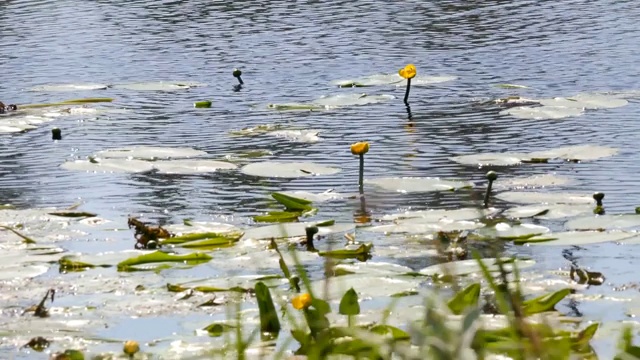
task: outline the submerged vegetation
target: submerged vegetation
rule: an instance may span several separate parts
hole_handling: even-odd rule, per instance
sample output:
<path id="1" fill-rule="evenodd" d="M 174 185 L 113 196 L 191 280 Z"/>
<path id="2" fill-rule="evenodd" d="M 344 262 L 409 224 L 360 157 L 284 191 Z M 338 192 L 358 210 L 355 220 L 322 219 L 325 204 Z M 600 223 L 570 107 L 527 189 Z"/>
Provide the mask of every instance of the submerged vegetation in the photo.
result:
<path id="1" fill-rule="evenodd" d="M 253 357 L 325 359 L 336 355 L 359 359 L 482 359 L 489 358 L 538 359 L 597 358 L 590 341 L 602 331 L 602 324 L 565 311 L 561 303 L 571 301 L 584 290 L 604 284 L 605 274 L 586 267 L 567 254 L 570 271 L 550 273 L 530 258 L 514 255 L 525 246 L 583 246 L 604 242 L 638 242 L 639 214 L 605 214 L 603 193 L 566 193 L 545 190 L 571 181 L 548 174 L 524 178 L 503 176 L 490 169 L 480 183 L 458 178 L 393 176 L 365 179 L 364 156 L 375 156 L 376 147 L 364 141 L 351 144 L 351 154 L 359 157 L 358 191 L 348 194 L 271 191 L 268 212 L 252 215 L 249 226 L 190 221 L 174 224 L 152 225 L 141 217 L 129 216 L 126 221 L 133 249 L 117 252 L 62 254 L 66 250 L 52 245 L 60 238 L 75 239 L 95 230 L 113 232 L 124 229 L 125 223 L 111 224 L 94 213 L 69 209 L 0 209 L 0 231 L 6 238 L 7 259 L 20 258 L 6 267 L 9 280 L 33 279 L 47 272 L 52 263 L 66 276 L 76 272 L 99 280 L 115 276 L 130 287 L 109 289 L 110 298 L 125 294 L 125 301 L 143 301 L 146 313 L 136 307 L 134 314 L 196 314 L 198 319 L 188 323 L 189 331 L 206 337 L 205 345 L 182 342 L 173 355 L 202 358 L 231 357 L 242 359 Z M 251 161 L 265 154 L 257 150 L 241 159 L 243 164 L 207 158 L 208 152 L 188 147 L 131 146 L 101 150 L 85 158 L 67 161 L 60 165 L 65 170 L 104 174 L 193 175 L 219 173 L 244 177 L 257 184 L 266 179 L 301 179 L 338 174 L 347 167 L 306 161 Z M 465 166 L 498 168 L 554 162 L 573 165 L 617 155 L 619 149 L 588 144 L 529 152 L 462 154 L 448 160 Z M 536 100 L 512 97 L 489 101 L 480 105 L 501 107 L 504 115 L 527 118 L 576 116 L 587 110 L 626 106 L 626 100 L 603 95 L 578 95 L 572 97 Z M 108 344 L 108 351 L 93 352 L 88 340 L 74 349 L 48 350 L 57 346 L 50 330 L 21 343 L 20 349 L 52 352 L 53 359 L 84 359 L 84 352 L 96 359 L 117 358 L 146 359 L 156 354 L 153 340 L 142 344 L 134 339 L 100 340 Z M 428 209 L 390 214 L 370 214 L 366 200 L 379 192 L 390 194 L 431 193 L 468 195 L 470 207 L 456 209 Z M 335 94 L 300 103 L 268 104 L 267 109 L 319 111 L 395 100 L 393 94 Z M 456 79 L 448 77 L 418 79 L 416 67 L 410 63 L 396 73 L 335 82 L 340 87 L 401 86 L 406 79 L 404 102 L 411 120 L 408 98 L 412 87 Z M 47 308 L 57 290 L 49 288 L 40 302 L 21 312 L 57 321 L 71 313 L 92 318 L 65 331 L 73 333 L 95 328 L 91 314 L 96 306 Z M 232 132 L 234 136 L 272 135 L 299 143 L 317 143 L 319 131 L 285 130 L 277 126 L 265 125 Z M 181 91 L 205 85 L 202 83 L 151 83 L 86 86 L 82 90 Z M 28 109 L 61 108 L 61 112 L 72 113 L 71 106 L 113 101 L 109 98 L 86 98 L 53 103 L 0 107 L 10 121 Z M 337 222 L 322 213 L 322 201 L 358 201 L 353 221 Z M 633 358 L 640 352 L 632 343 L 632 330 L 624 330 L 617 359 Z M 196 273 L 205 266 L 231 268 L 226 278 L 201 278 Z M 416 269 L 387 261 L 398 257 L 428 259 L 429 266 Z M 13 122 L 5 126 L 6 133 L 33 129 L 35 122 Z M 176 281 L 161 283 L 143 275 L 172 273 Z M 204 318 L 205 309 L 227 308 L 226 317 Z M 73 91 L 71 85 L 40 87 L 33 91 Z M 239 82 L 232 90 L 240 91 L 245 83 L 238 68 L 231 73 Z M 195 108 L 211 108 L 211 100 L 194 102 Z M 565 232 L 557 230 L 552 222 L 561 218 Z M 522 85 L 500 84 L 499 88 L 524 89 Z M 552 285 L 536 276 L 554 276 Z M 533 273 L 521 271 L 537 265 Z M 18 329 L 6 336 L 22 335 Z M 53 139 L 62 141 L 59 131 Z"/>

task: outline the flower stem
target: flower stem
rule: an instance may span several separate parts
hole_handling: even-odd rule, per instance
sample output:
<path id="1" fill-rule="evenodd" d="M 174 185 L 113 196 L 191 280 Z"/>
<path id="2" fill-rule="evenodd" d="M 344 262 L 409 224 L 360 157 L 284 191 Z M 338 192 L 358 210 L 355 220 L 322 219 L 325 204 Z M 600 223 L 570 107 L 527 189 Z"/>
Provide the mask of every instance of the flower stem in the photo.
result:
<path id="1" fill-rule="evenodd" d="M 489 204 L 489 197 L 491 192 L 493 180 L 489 179 L 488 185 L 487 188 L 485 195 L 484 202 L 484 207 L 487 208 Z"/>
<path id="2" fill-rule="evenodd" d="M 411 78 L 409 78 L 408 80 L 407 78 L 407 83 L 406 90 L 404 98 L 404 103 L 407 104 L 408 104 L 408 99 L 410 91 L 411 83 Z"/>
<path id="3" fill-rule="evenodd" d="M 360 154 L 359 157 L 360 161 L 359 174 L 359 190 L 360 194 L 363 194 L 363 185 L 364 165 L 364 154 Z"/>

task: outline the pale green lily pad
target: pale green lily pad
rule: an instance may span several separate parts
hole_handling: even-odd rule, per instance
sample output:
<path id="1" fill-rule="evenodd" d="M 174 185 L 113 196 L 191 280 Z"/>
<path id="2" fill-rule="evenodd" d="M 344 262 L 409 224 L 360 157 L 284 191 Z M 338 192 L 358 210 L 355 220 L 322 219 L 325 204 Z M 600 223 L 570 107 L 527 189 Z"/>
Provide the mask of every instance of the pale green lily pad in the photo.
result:
<path id="1" fill-rule="evenodd" d="M 529 238 L 538 235 L 549 233 L 552 231 L 548 228 L 543 226 L 531 224 L 524 224 L 512 226 L 506 223 L 499 223 L 494 226 L 485 228 L 477 231 L 478 235 L 488 238 L 495 238 L 503 240 L 509 240 Z"/>
<path id="2" fill-rule="evenodd" d="M 444 209 L 422 210 L 416 211 L 409 211 L 401 213 L 386 215 L 381 218 L 381 220 L 389 221 L 416 218 L 422 218 L 424 222 L 438 222 L 444 219 L 455 220 L 473 220 L 492 215 L 498 212 L 498 210 L 494 208 L 483 209 L 475 208 L 462 208 L 460 209 L 454 209 L 450 210 Z"/>
<path id="3" fill-rule="evenodd" d="M 331 86 L 332 85 L 343 87 L 361 87 L 374 86 L 387 85 L 400 82 L 405 81 L 402 77 L 395 73 L 390 74 L 377 74 L 351 79 L 336 80 L 331 82 Z"/>
<path id="4" fill-rule="evenodd" d="M 440 83 L 452 81 L 458 79 L 458 77 L 451 75 L 429 76 L 424 76 L 419 74 L 411 80 L 411 87 L 418 86 L 427 86 Z M 398 83 L 397 82 L 396 87 L 403 87 L 407 84 Z"/>
<path id="5" fill-rule="evenodd" d="M 206 152 L 187 147 L 167 147 L 145 146 L 130 146 L 132 147 L 127 147 L 103 150 L 96 154 L 97 157 L 112 159 L 130 158 L 144 160 L 151 160 L 173 158 L 182 158 L 195 157 L 208 154 Z"/>
<path id="6" fill-rule="evenodd" d="M 419 271 L 420 274 L 429 276 L 440 275 L 462 276 L 472 274 L 481 274 L 481 269 L 478 263 L 474 258 L 470 260 L 457 261 L 434 265 L 430 266 Z M 490 272 L 494 272 L 498 271 L 495 258 L 486 258 L 481 260 L 487 266 Z M 518 268 L 521 269 L 535 265 L 535 260 L 528 260 L 516 259 L 515 262 Z M 513 263 L 507 263 L 503 265 L 507 271 L 511 271 L 513 268 Z M 503 261 L 510 261 L 510 258 L 503 258 Z"/>
<path id="7" fill-rule="evenodd" d="M 341 199 L 346 195 L 335 192 L 332 188 L 328 190 L 321 193 L 313 193 L 305 191 L 288 191 L 280 192 L 286 195 L 310 201 L 314 203 L 319 203 L 331 201 Z"/>
<path id="8" fill-rule="evenodd" d="M 569 178 L 557 176 L 552 174 L 546 174 L 542 175 L 534 175 L 526 177 L 508 178 L 504 178 L 500 177 L 494 184 L 496 189 L 502 188 L 519 189 L 544 188 L 554 186 L 560 186 L 569 184 L 573 181 Z"/>
<path id="9" fill-rule="evenodd" d="M 32 91 L 53 92 L 60 92 L 81 91 L 100 90 L 104 90 L 108 88 L 108 85 L 104 84 L 52 84 L 50 85 L 43 85 L 34 87 L 28 90 Z"/>
<path id="10" fill-rule="evenodd" d="M 572 193 L 558 193 L 528 192 L 510 191 L 497 194 L 495 197 L 501 200 L 514 203 L 527 204 L 592 204 L 594 201 L 592 196 Z"/>
<path id="11" fill-rule="evenodd" d="M 319 141 L 320 137 L 318 136 L 319 130 L 278 130 L 267 133 L 270 135 L 288 140 L 293 142 L 306 143 L 314 143 Z"/>
<path id="12" fill-rule="evenodd" d="M 409 267 L 393 263 L 381 262 L 368 261 L 366 262 L 359 262 L 348 264 L 339 264 L 335 266 L 336 272 L 343 271 L 365 275 L 370 276 L 379 276 L 400 275 L 413 272 L 413 270 Z"/>
<path id="13" fill-rule="evenodd" d="M 618 231 L 611 231 L 607 232 L 597 231 L 568 231 L 535 236 L 518 242 L 525 243 L 529 245 L 552 246 L 579 246 L 591 244 L 610 242 L 618 241 L 636 236 L 638 235 L 632 232 Z"/>
<path id="14" fill-rule="evenodd" d="M 24 132 L 28 130 L 32 130 L 37 128 L 37 127 L 30 125 L 18 125 L 14 126 L 0 125 L 0 133 L 4 133 L 6 134 L 13 133 L 17 133 Z"/>
<path id="15" fill-rule="evenodd" d="M 473 186 L 473 183 L 469 182 L 454 180 L 447 180 L 439 178 L 430 178 L 404 177 L 402 178 L 397 177 L 387 178 L 368 179 L 363 182 L 374 185 L 384 190 L 405 193 L 439 191 L 451 191 L 464 188 L 469 188 Z"/>
<path id="16" fill-rule="evenodd" d="M 145 173 L 154 170 L 153 163 L 147 161 L 131 159 L 93 159 L 93 161 L 87 160 L 77 160 L 64 162 L 60 167 L 67 170 L 101 173 Z"/>
<path id="17" fill-rule="evenodd" d="M 233 130 L 230 132 L 232 135 L 243 136 L 253 136 L 262 134 L 274 131 L 280 129 L 282 125 L 272 124 L 264 124 L 262 125 L 258 125 L 253 127 L 249 127 L 238 130 Z"/>
<path id="18" fill-rule="evenodd" d="M 277 110 L 326 110 L 344 107 L 372 104 L 384 102 L 395 99 L 395 96 L 389 95 L 373 95 L 352 93 L 354 94 L 340 94 L 328 96 L 324 96 L 320 98 L 310 102 L 276 104 L 269 104 L 268 107 Z"/>
<path id="19" fill-rule="evenodd" d="M 479 153 L 481 154 L 462 155 L 460 156 L 450 157 L 449 160 L 465 165 L 480 166 L 512 166 L 521 164 L 522 160 L 526 155 L 521 153 Z"/>
<path id="20" fill-rule="evenodd" d="M 503 83 L 504 84 L 499 84 L 493 85 L 496 87 L 506 89 L 529 89 L 529 87 L 527 86 L 515 84 Z"/>
<path id="21" fill-rule="evenodd" d="M 627 100 L 626 100 L 614 95 L 598 94 L 581 93 L 574 96 L 566 98 L 561 98 L 541 99 L 541 105 L 558 106 L 577 108 L 592 109 L 615 108 L 624 106 L 628 104 Z"/>
<path id="22" fill-rule="evenodd" d="M 591 213 L 593 212 L 593 208 L 591 205 L 583 204 L 546 204 L 542 205 L 528 205 L 511 208 L 507 210 L 502 214 L 505 216 L 515 218 L 526 218 L 533 217 L 541 219 L 558 219 Z"/>
<path id="23" fill-rule="evenodd" d="M 582 115 L 584 112 L 581 108 L 558 106 L 539 106 L 537 107 L 523 106 L 521 107 L 515 107 L 501 111 L 500 115 L 510 115 L 517 118 L 524 119 L 532 119 L 536 120 L 549 119 L 560 119 Z"/>
<path id="24" fill-rule="evenodd" d="M 165 91 L 186 90 L 197 87 L 207 86 L 207 84 L 195 82 L 183 81 L 171 81 L 167 82 L 163 81 L 157 82 L 145 82 L 139 83 L 117 84 L 112 86 L 113 88 L 118 89 L 122 89 L 138 91 Z"/>
<path id="25" fill-rule="evenodd" d="M 274 238 L 282 238 L 301 237 L 306 236 L 306 227 L 315 225 L 317 223 L 283 223 L 281 224 L 271 225 L 260 227 L 247 229 L 241 240 L 249 240 L 247 239 L 260 240 Z M 353 231 L 355 228 L 355 224 L 349 223 L 337 223 L 330 226 L 318 226 L 318 235 L 325 235 L 333 233 L 337 233 Z"/>
<path id="26" fill-rule="evenodd" d="M 231 233 L 242 232 L 242 230 L 234 225 L 222 223 L 214 222 L 193 222 L 189 222 L 190 225 L 182 224 L 171 224 L 162 227 L 177 236 L 195 233 L 213 233 L 226 234 Z"/>
<path id="27" fill-rule="evenodd" d="M 392 294 L 415 290 L 419 288 L 422 279 L 403 277 L 396 277 L 372 275 L 351 274 L 332 278 L 328 289 L 328 294 L 325 294 L 325 280 L 317 280 L 312 282 L 312 288 L 315 294 L 330 301 L 336 301 L 340 300 L 346 291 L 352 288 L 358 293 L 358 297 L 363 299 L 380 297 L 385 298 Z"/>
<path id="28" fill-rule="evenodd" d="M 244 174 L 253 176 L 266 177 L 295 178 L 322 175 L 330 175 L 340 172 L 340 168 L 331 167 L 309 162 L 286 162 L 269 161 L 263 162 L 249 164 L 243 167 L 241 170 Z"/>
<path id="29" fill-rule="evenodd" d="M 594 229 L 592 230 L 603 229 L 609 230 L 616 229 L 623 229 L 636 228 L 640 227 L 640 215 L 634 214 L 617 214 L 613 215 L 599 215 L 587 216 L 570 220 L 565 224 L 565 228 L 576 230 L 586 230 Z"/>
<path id="30" fill-rule="evenodd" d="M 441 231 L 447 232 L 454 231 L 472 230 L 484 227 L 485 225 L 481 223 L 472 221 L 454 221 L 445 219 L 445 220 L 437 222 L 432 222 L 428 219 L 418 218 L 411 218 L 403 220 L 398 220 L 396 224 L 383 225 L 363 228 L 361 229 L 364 231 L 378 232 L 387 234 L 394 233 L 403 233 L 416 234 L 433 233 Z"/>
<path id="31" fill-rule="evenodd" d="M 227 162 L 202 159 L 195 159 L 193 160 L 166 160 L 153 162 L 153 167 L 158 170 L 158 173 L 165 174 L 190 174 L 211 173 L 220 170 L 230 170 L 237 169 L 237 165 Z"/>
<path id="32" fill-rule="evenodd" d="M 13 264 L 8 265 L 4 265 L 0 266 L 0 281 L 18 280 L 32 278 L 36 277 L 45 273 L 49 270 L 49 266 L 43 265 L 35 265 Z"/>
<path id="33" fill-rule="evenodd" d="M 532 158 L 555 158 L 576 161 L 594 160 L 612 156 L 618 153 L 618 149 L 604 146 L 590 145 L 578 145 L 574 146 L 570 146 L 547 150 L 529 153 L 528 156 Z"/>

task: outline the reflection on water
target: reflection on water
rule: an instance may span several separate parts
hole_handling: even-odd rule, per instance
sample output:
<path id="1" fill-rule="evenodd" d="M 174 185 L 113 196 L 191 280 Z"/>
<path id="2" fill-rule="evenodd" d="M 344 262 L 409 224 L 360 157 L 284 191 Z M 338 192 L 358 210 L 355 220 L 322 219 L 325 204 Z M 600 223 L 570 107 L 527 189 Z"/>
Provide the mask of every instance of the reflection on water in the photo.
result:
<path id="1" fill-rule="evenodd" d="M 501 177 L 556 172 L 576 179 L 574 191 L 604 191 L 608 213 L 631 210 L 640 198 L 636 144 L 638 103 L 561 120 L 519 120 L 498 114 L 500 109 L 477 105 L 479 101 L 499 96 L 520 95 L 531 97 L 567 96 L 586 91 L 639 89 L 640 70 L 636 54 L 640 11 L 635 2 L 613 0 L 549 2 L 527 1 L 358 1 L 245 1 L 241 2 L 179 1 L 36 1 L 16 0 L 0 2 L 0 61 L 4 75 L 0 85 L 1 100 L 13 103 L 38 103 L 88 96 L 110 96 L 116 98 L 115 106 L 132 110 L 125 113 L 98 114 L 81 120 L 63 117 L 53 123 L 64 131 L 63 141 L 52 143 L 48 126 L 23 134 L 0 136 L 0 202 L 28 206 L 67 206 L 82 200 L 87 210 L 121 221 L 129 214 L 140 214 L 164 222 L 181 222 L 184 218 L 231 221 L 242 224 L 271 205 L 267 195 L 277 190 L 357 192 L 358 162 L 349 152 L 349 143 L 366 140 L 371 143 L 364 176 L 433 176 L 475 180 L 481 185 L 487 170 L 464 167 L 447 159 L 452 156 L 483 151 L 529 151 L 576 144 L 590 143 L 620 147 L 621 153 L 612 159 L 582 164 L 543 164 L 497 170 Z M 107 148 L 128 145 L 191 146 L 209 153 L 213 160 L 264 148 L 273 154 L 246 162 L 275 159 L 312 161 L 342 167 L 337 175 L 298 179 L 258 179 L 236 172 L 197 176 L 137 175 L 100 175 L 68 172 L 58 167 L 62 162 Z M 366 189 L 366 203 L 352 200 L 322 205 L 322 216 L 342 221 L 404 209 L 449 208 L 482 204 L 482 186 L 470 192 L 395 195 Z M 411 88 L 410 107 L 403 104 L 404 87 L 387 86 L 341 90 L 328 85 L 331 80 L 395 71 L 408 63 L 415 63 L 419 74 L 458 76 L 456 81 Z M 349 92 L 385 93 L 397 96 L 394 102 L 322 112 L 267 112 L 266 103 L 307 101 L 323 95 Z M 61 93 L 33 92 L 26 89 L 42 84 L 143 82 L 164 80 L 204 82 L 209 86 L 174 92 L 139 92 L 115 89 Z M 320 143 L 297 144 L 267 136 L 231 137 L 229 131 L 274 122 L 289 127 L 320 129 Z M 556 249 L 530 251 L 547 269 L 567 265 Z M 616 283 L 625 283 L 634 272 L 623 264 L 606 277 Z M 245 86 L 238 92 L 231 71 L 237 67 L 242 69 Z M 603 244 L 594 267 L 614 261 Z M 531 89 L 502 89 L 492 86 L 499 83 L 525 84 Z M 193 101 L 212 99 L 212 109 L 193 109 Z M 119 249 L 133 240 L 124 233 L 115 236 Z M 92 252 L 90 245 L 73 244 L 75 250 Z"/>

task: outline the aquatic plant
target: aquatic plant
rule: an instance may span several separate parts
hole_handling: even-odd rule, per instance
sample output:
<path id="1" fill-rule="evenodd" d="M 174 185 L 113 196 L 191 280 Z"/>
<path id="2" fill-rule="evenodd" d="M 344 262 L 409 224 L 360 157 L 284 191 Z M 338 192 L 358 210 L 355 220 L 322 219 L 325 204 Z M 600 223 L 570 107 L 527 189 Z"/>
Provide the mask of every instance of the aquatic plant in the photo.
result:
<path id="1" fill-rule="evenodd" d="M 416 76 L 416 67 L 412 64 L 408 64 L 403 68 L 399 70 L 399 75 L 403 78 L 407 80 L 406 89 L 404 99 L 404 103 L 408 105 L 408 99 L 410 91 L 411 84 L 411 80 Z"/>
<path id="2" fill-rule="evenodd" d="M 361 194 L 363 193 L 364 175 L 364 156 L 369 150 L 369 142 L 359 142 L 351 145 L 350 149 L 352 154 L 359 156 L 359 179 L 358 183 L 359 185 L 359 190 Z"/>

